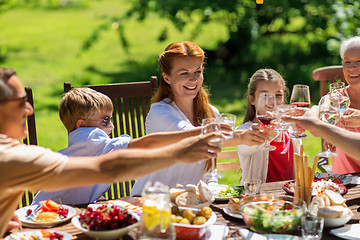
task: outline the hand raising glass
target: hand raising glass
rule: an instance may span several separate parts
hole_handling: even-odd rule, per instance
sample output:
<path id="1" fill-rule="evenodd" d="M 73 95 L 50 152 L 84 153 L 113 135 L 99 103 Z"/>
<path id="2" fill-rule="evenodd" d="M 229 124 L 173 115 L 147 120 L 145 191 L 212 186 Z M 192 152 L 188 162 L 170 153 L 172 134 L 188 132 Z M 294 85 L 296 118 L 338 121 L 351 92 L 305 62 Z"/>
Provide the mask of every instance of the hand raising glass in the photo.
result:
<path id="1" fill-rule="evenodd" d="M 202 120 L 202 128 L 201 133 L 202 135 L 213 132 L 221 132 L 221 129 L 219 119 L 213 118 L 207 118 Z M 216 158 L 211 158 L 211 170 L 203 175 L 205 183 L 218 183 L 217 177 L 218 178 L 224 177 L 223 176 L 223 175 L 217 172 L 216 165 Z M 223 143 L 223 138 L 214 138 L 216 139 L 210 140 L 210 144 L 216 146 L 221 147 Z"/>

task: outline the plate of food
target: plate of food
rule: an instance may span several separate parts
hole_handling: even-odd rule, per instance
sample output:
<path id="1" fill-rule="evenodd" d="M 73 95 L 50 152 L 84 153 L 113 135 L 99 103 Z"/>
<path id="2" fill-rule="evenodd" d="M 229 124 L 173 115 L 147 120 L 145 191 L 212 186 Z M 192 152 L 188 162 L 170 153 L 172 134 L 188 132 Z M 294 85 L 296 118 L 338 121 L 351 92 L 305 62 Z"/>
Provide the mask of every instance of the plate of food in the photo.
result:
<path id="1" fill-rule="evenodd" d="M 243 188 L 242 187 L 238 187 L 226 185 L 218 184 L 213 184 L 209 185 L 209 189 L 210 189 L 215 199 L 215 201 L 226 201 L 233 197 L 237 197 L 238 196 L 243 192 Z"/>
<path id="2" fill-rule="evenodd" d="M 352 179 L 352 178 L 346 175 L 337 174 L 331 173 L 315 173 L 315 179 L 320 180 L 331 180 L 332 182 L 344 185 L 351 183 Z"/>
<path id="3" fill-rule="evenodd" d="M 20 231 L 12 233 L 5 238 L 4 240 L 35 240 L 33 239 L 42 240 L 50 240 L 54 239 L 61 240 L 69 240 L 73 238 L 73 236 L 65 232 L 50 230 L 42 229 L 40 230 L 34 230 Z"/>
<path id="4" fill-rule="evenodd" d="M 244 193 L 242 196 L 230 198 L 228 204 L 223 208 L 223 212 L 228 215 L 235 218 L 242 219 L 244 219 L 243 218 L 240 212 L 240 199 L 241 199 L 246 196 Z"/>
<path id="5" fill-rule="evenodd" d="M 332 182 L 331 180 L 314 180 L 312 184 L 312 196 L 323 194 L 325 190 L 331 190 L 342 195 L 346 194 L 348 190 L 344 185 Z M 288 194 L 293 195 L 294 193 L 295 185 L 295 181 L 288 181 L 290 182 L 286 182 L 283 186 L 283 190 Z"/>
<path id="6" fill-rule="evenodd" d="M 15 213 L 24 226 L 31 227 L 37 227 L 35 228 L 44 227 L 51 227 L 69 220 L 76 214 L 76 210 L 70 206 L 57 204 L 57 203 L 51 200 L 46 200 L 41 202 L 37 205 L 33 205 L 21 208 L 15 211 Z"/>

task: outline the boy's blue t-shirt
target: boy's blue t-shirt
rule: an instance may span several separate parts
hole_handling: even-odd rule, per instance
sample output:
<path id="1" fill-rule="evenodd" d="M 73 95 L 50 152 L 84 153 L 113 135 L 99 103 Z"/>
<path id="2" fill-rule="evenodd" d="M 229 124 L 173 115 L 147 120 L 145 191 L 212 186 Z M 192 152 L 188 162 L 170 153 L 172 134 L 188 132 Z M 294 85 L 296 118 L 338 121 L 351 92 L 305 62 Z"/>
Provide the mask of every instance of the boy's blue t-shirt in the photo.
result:
<path id="1" fill-rule="evenodd" d="M 96 156 L 111 152 L 118 149 L 126 149 L 129 143 L 132 138 L 128 135 L 122 135 L 116 138 L 111 138 L 102 130 L 96 127 L 82 127 L 75 130 L 69 134 L 69 146 L 66 148 L 59 151 L 61 153 L 68 156 Z M 64 204 L 77 205 L 75 204 L 93 203 L 105 193 L 111 184 L 96 184 L 94 185 L 64 189 L 64 190 L 48 192 L 39 191 L 34 198 L 32 205 L 38 203 L 43 200 L 51 199 L 56 202 Z"/>

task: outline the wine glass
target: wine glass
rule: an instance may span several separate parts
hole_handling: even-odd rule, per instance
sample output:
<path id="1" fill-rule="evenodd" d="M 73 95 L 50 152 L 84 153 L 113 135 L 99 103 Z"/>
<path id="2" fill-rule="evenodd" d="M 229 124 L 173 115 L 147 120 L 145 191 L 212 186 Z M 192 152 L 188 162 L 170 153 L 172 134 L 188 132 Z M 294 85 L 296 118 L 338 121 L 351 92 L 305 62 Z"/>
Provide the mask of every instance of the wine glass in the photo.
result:
<path id="1" fill-rule="evenodd" d="M 309 86 L 305 85 L 297 84 L 298 85 L 294 85 L 291 96 L 290 103 L 290 104 L 295 106 L 298 107 L 310 107 L 310 93 Z M 290 129 L 289 136 L 293 138 L 306 138 L 307 136 L 306 134 L 296 131 L 293 126 Z"/>
<path id="2" fill-rule="evenodd" d="M 202 120 L 202 126 L 201 133 L 202 135 L 213 132 L 221 132 L 221 127 L 219 119 L 215 118 L 206 118 Z M 210 171 L 205 173 L 203 177 L 206 183 L 218 183 L 218 178 L 222 178 L 224 175 L 217 172 L 217 170 L 215 166 L 216 164 L 216 159 L 215 157 L 210 159 L 212 162 Z M 223 143 L 223 138 L 216 138 L 211 140 L 210 139 L 210 144 L 216 146 L 221 147 Z"/>
<path id="3" fill-rule="evenodd" d="M 274 94 L 264 93 L 259 93 L 258 103 L 256 107 L 256 116 L 258 120 L 262 123 L 262 125 L 268 126 L 272 121 L 276 119 L 276 114 L 275 110 L 276 104 L 276 97 Z M 262 145 L 257 147 L 259 148 L 259 149 L 271 151 L 276 149 L 276 147 L 270 145 L 269 141 L 267 141 Z"/>
<path id="4" fill-rule="evenodd" d="M 341 118 L 345 111 L 350 105 L 350 101 L 349 96 L 347 92 L 346 87 L 344 82 L 336 82 L 331 84 L 330 85 L 330 101 L 331 107 L 339 111 Z"/>
<path id="5" fill-rule="evenodd" d="M 331 97 L 328 95 L 324 95 L 320 100 L 318 105 L 319 107 L 319 118 L 323 121 L 330 124 L 335 125 L 339 120 L 340 116 L 339 107 L 339 103 L 336 104 L 331 102 Z M 319 153 L 317 154 L 321 157 L 326 157 L 326 158 L 330 157 L 334 157 L 338 155 L 337 153 L 332 152 L 327 149 L 328 150 Z"/>

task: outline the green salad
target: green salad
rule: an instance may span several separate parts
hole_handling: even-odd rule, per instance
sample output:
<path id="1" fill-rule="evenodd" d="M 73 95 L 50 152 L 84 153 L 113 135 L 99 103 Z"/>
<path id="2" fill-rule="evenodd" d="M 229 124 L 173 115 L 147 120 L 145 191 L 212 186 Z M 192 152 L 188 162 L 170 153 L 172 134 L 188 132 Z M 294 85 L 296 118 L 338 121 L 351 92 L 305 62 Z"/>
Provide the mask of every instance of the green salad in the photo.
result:
<path id="1" fill-rule="evenodd" d="M 236 197 L 242 194 L 243 190 L 243 188 L 239 187 L 235 187 L 227 186 L 225 189 L 220 191 L 218 195 L 220 197 Z"/>
<path id="2" fill-rule="evenodd" d="M 267 202 L 263 203 L 255 202 L 243 205 L 243 217 L 245 222 L 250 229 L 259 233 L 283 233 L 290 232 L 296 229 L 300 222 L 301 217 L 303 214 L 303 210 L 299 207 L 291 203 L 286 202 L 282 201 L 277 201 L 273 202 Z"/>

